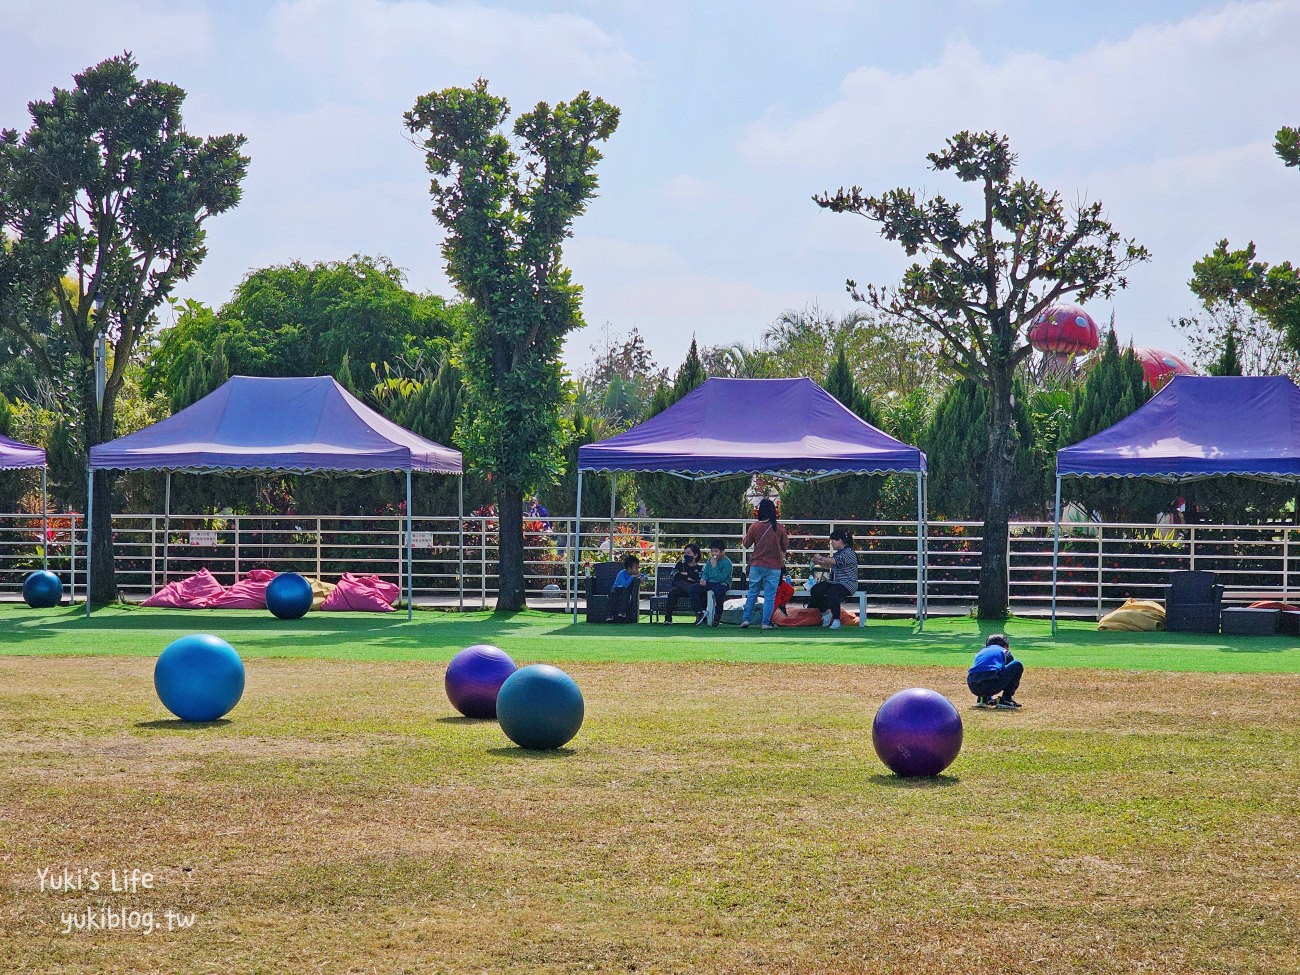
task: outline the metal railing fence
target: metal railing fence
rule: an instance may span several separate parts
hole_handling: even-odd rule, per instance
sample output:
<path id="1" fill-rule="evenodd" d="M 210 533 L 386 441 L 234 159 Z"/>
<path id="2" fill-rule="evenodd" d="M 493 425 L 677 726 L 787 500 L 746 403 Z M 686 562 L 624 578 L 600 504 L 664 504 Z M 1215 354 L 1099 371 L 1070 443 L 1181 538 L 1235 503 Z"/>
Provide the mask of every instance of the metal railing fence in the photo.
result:
<path id="1" fill-rule="evenodd" d="M 404 516 L 170 515 L 165 534 L 163 514 L 114 515 L 115 561 L 120 594 L 129 599 L 141 598 L 204 567 L 229 585 L 253 568 L 293 571 L 334 581 L 344 571 L 379 575 L 406 588 Z M 1158 598 L 1171 570 L 1192 568 L 1214 570 L 1228 589 L 1227 599 L 1241 601 L 1264 594 L 1300 598 L 1300 528 L 1290 526 L 1091 524 L 1063 526 L 1057 598 L 1061 615 L 1093 618 L 1127 598 Z M 874 607 L 914 612 L 916 597 L 916 526 L 915 522 L 784 521 L 793 536 L 788 568 L 797 582 L 806 576 L 813 552 L 826 552 L 831 528 L 851 528 L 857 539 L 861 581 Z M 685 542 L 722 540 L 736 563 L 745 564 L 738 547 L 747 523 L 735 520 L 620 518 L 613 522 L 584 520 L 580 548 L 579 599 L 586 570 L 593 562 L 638 553 L 644 567 L 675 562 Z M 931 614 L 965 613 L 975 605 L 983 541 L 980 522 L 930 522 L 926 540 L 926 597 Z M 414 517 L 414 597 L 417 605 L 455 606 L 461 603 L 457 518 Z M 566 606 L 572 582 L 573 519 L 549 517 L 525 522 L 525 570 L 528 595 L 536 605 Z M 1046 613 L 1051 605 L 1052 523 L 1018 522 L 1012 525 L 1008 549 L 1010 604 L 1015 612 Z M 496 523 L 491 517 L 464 517 L 464 607 L 489 609 L 495 600 L 498 580 Z M 41 516 L 0 514 L 0 596 L 18 595 L 27 572 L 41 565 Z M 76 598 L 84 594 L 85 524 L 81 514 L 53 514 L 48 527 L 49 564 Z"/>

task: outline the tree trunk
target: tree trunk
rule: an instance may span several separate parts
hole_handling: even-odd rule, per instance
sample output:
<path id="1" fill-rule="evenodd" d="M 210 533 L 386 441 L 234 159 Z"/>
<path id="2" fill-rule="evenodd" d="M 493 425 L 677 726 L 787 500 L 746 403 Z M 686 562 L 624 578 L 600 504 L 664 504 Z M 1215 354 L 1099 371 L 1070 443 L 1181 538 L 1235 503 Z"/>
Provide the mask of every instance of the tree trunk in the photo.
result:
<path id="1" fill-rule="evenodd" d="M 91 588 L 88 598 L 92 604 L 102 604 L 114 601 L 118 598 L 115 575 L 112 524 L 112 496 L 111 485 L 112 471 L 97 471 L 93 483 L 93 513 L 92 538 L 93 552 Z M 90 448 L 112 438 L 104 433 L 112 428 L 113 405 L 106 391 L 102 417 L 95 401 L 95 384 L 93 367 L 87 381 L 83 383 L 83 438 L 88 462 Z"/>
<path id="2" fill-rule="evenodd" d="M 981 619 L 999 620 L 1007 617 L 1009 600 L 1007 548 L 1009 536 L 1010 502 L 1014 465 L 1018 444 L 1011 404 L 1012 378 L 1010 369 L 998 370 L 995 366 L 989 402 L 989 447 L 986 466 L 985 485 L 986 500 L 982 549 L 982 561 L 978 590 L 977 616 Z"/>
<path id="3" fill-rule="evenodd" d="M 523 490 L 518 486 L 498 480 L 496 495 L 498 518 L 499 589 L 496 611 L 516 611 L 526 608 L 526 597 L 524 573 L 523 504 Z"/>

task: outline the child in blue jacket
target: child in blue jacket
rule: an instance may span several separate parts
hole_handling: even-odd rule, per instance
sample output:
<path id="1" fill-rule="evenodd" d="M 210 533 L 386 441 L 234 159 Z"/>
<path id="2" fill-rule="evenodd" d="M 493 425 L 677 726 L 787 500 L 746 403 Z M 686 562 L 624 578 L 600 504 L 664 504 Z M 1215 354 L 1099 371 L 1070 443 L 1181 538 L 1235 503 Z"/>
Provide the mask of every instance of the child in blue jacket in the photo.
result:
<path id="1" fill-rule="evenodd" d="M 976 656 L 973 664 L 968 672 L 968 687 L 977 698 L 977 707 L 995 707 L 999 709 L 1018 709 L 1022 706 L 1013 699 L 1024 673 L 1023 664 L 1012 656 L 1007 638 L 1001 634 L 995 634 L 988 637 L 985 646 Z"/>

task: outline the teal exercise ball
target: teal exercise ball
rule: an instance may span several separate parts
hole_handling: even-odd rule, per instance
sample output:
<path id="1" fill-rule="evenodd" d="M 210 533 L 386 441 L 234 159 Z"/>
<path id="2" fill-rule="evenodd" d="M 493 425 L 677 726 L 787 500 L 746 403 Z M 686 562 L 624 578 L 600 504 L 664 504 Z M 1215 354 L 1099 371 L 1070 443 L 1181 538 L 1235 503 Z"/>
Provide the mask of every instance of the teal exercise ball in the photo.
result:
<path id="1" fill-rule="evenodd" d="M 534 664 L 517 669 L 502 684 L 496 700 L 497 718 L 507 737 L 522 748 L 533 750 L 557 749 L 571 740 L 582 726 L 585 710 L 583 696 L 575 681 L 560 669 L 546 664 Z"/>
<path id="2" fill-rule="evenodd" d="M 155 688 L 163 705 L 181 720 L 192 722 L 215 721 L 229 712 L 240 701 L 245 685 L 245 668 L 238 654 L 231 645 L 216 636 L 205 634 L 192 634 L 177 639 L 167 646 L 157 660 L 154 673 Z"/>
<path id="3" fill-rule="evenodd" d="M 54 607 L 60 604 L 63 594 L 63 586 L 59 577 L 53 572 L 46 570 L 37 570 L 29 573 L 24 580 L 22 589 L 25 602 L 32 608 L 41 609 Z"/>

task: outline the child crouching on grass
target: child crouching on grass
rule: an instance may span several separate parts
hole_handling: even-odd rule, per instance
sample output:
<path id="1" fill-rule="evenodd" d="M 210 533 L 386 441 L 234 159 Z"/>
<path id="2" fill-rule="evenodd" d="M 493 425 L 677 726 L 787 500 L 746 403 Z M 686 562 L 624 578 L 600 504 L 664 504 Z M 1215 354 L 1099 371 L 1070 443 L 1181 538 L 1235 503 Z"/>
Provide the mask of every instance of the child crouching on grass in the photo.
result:
<path id="1" fill-rule="evenodd" d="M 1012 657 L 1007 639 L 1002 633 L 988 636 L 985 647 L 976 655 L 973 665 L 968 672 L 968 687 L 977 698 L 977 708 L 1019 709 L 1021 705 L 1013 699 L 1024 673 L 1023 664 Z"/>

